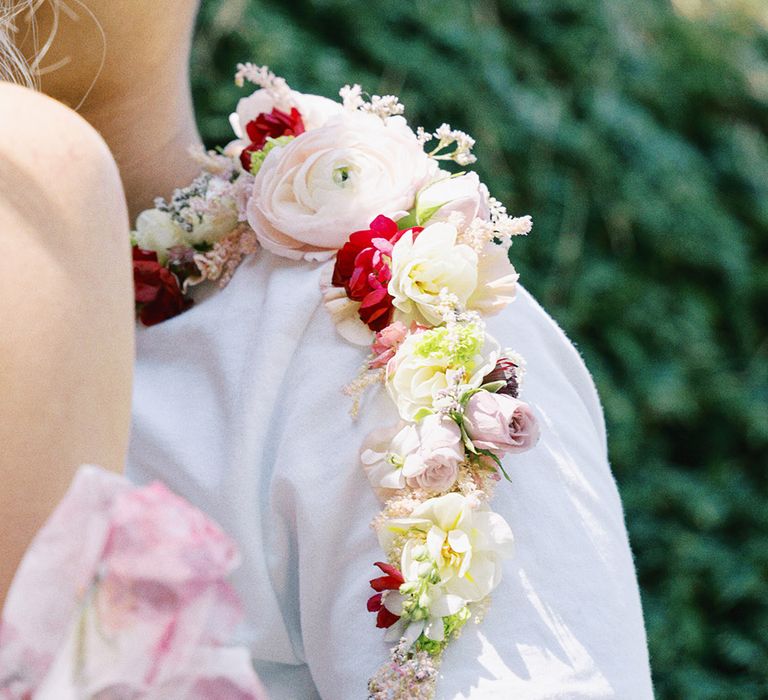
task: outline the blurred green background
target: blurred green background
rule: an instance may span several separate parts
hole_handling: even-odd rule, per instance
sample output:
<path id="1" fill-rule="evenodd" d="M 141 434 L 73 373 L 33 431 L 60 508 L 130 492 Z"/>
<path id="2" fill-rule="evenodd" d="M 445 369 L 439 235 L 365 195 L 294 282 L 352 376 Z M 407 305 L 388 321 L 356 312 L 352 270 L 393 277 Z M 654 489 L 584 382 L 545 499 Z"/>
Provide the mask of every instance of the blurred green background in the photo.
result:
<path id="1" fill-rule="evenodd" d="M 612 464 L 622 494 L 642 590 L 657 697 L 663 699 L 768 698 L 768 180 L 768 0 L 387 0 L 379 3 L 348 0 L 203 0 L 192 67 L 199 122 L 209 146 L 231 139 L 227 117 L 241 93 L 231 83 L 235 63 L 246 60 L 268 64 L 298 89 L 334 97 L 343 83 L 360 82 L 369 93 L 399 93 L 411 123 L 435 128 L 444 120 L 478 138 L 479 174 L 512 213 L 533 215 L 534 234 L 515 243 L 512 254 L 526 284 L 577 343 L 598 384 L 607 417 Z"/>

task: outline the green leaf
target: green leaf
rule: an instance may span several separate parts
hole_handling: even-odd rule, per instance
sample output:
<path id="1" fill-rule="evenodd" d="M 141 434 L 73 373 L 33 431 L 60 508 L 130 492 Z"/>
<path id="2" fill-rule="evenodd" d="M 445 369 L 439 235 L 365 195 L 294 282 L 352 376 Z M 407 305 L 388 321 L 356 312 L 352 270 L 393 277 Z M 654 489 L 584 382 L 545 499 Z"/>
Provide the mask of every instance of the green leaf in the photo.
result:
<path id="1" fill-rule="evenodd" d="M 505 478 L 510 482 L 512 481 L 508 474 L 504 468 L 501 461 L 498 456 L 489 450 L 485 449 L 478 449 L 476 452 L 477 454 L 490 457 L 494 461 Z"/>
<path id="2" fill-rule="evenodd" d="M 414 207 L 405 217 L 403 217 L 396 222 L 398 229 L 403 230 L 412 228 L 418 225 L 417 220 L 416 211 Z"/>
<path id="3" fill-rule="evenodd" d="M 492 393 L 496 393 L 502 388 L 506 385 L 506 381 L 500 380 L 495 382 L 491 382 L 481 385 L 480 390 L 484 390 Z"/>

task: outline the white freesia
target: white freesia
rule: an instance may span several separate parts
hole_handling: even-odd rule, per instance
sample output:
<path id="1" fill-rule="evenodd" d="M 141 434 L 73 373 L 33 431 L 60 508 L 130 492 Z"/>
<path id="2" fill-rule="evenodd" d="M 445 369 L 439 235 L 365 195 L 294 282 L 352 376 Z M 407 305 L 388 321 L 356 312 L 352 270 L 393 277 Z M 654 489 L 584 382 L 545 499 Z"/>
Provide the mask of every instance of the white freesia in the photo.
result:
<path id="1" fill-rule="evenodd" d="M 439 352 L 429 354 L 417 351 L 427 334 L 442 330 L 411 333 L 399 347 L 397 352 L 387 366 L 387 388 L 396 404 L 401 418 L 407 421 L 416 420 L 432 412 L 435 400 L 439 398 L 443 391 L 457 383 L 448 378 L 458 372 L 463 375 L 463 383 L 468 389 L 479 387 L 484 377 L 495 367 L 500 351 L 499 345 L 495 339 L 480 329 L 476 331 L 481 337 L 477 352 L 463 364 L 449 353 Z"/>
<path id="2" fill-rule="evenodd" d="M 416 427 L 412 424 L 405 424 L 401 422 L 396 425 L 386 428 L 376 429 L 365 438 L 360 455 L 360 461 L 367 476 L 376 493 L 382 500 L 386 500 L 396 490 L 403 489 L 407 483 L 402 469 L 407 457 L 419 448 L 419 437 Z"/>
<path id="3" fill-rule="evenodd" d="M 402 552 L 401 570 L 406 580 L 416 580 L 424 563 L 423 551 L 425 545 L 430 561 L 436 565 L 440 578 L 439 593 L 430 604 L 430 613 L 435 614 L 444 610 L 458 610 L 464 603 L 480 601 L 492 592 L 501 580 L 503 559 L 512 555 L 513 537 L 510 527 L 503 518 L 486 507 L 479 507 L 470 499 L 458 493 L 450 493 L 427 501 L 417 507 L 409 518 L 390 519 L 379 530 L 379 541 L 385 551 L 389 551 L 396 537 L 410 533 Z"/>
<path id="4" fill-rule="evenodd" d="M 430 603 L 428 617 L 420 620 L 412 620 L 404 617 L 387 630 L 384 641 L 393 642 L 402 638 L 406 639 L 407 646 L 411 646 L 423 633 L 426 637 L 434 641 L 440 642 L 444 640 L 445 636 L 443 617 L 454 614 L 463 607 L 463 601 L 453 607 L 446 607 L 446 596 L 440 591 Z M 396 591 L 388 591 L 383 598 L 383 604 L 391 612 L 396 615 L 402 615 L 404 596 Z"/>
<path id="5" fill-rule="evenodd" d="M 359 346 L 370 346 L 374 338 L 374 332 L 369 329 L 367 325 L 362 322 L 359 315 L 360 302 L 354 301 L 348 298 L 346 291 L 343 287 L 333 287 L 332 281 L 334 261 L 328 261 L 321 271 L 320 286 L 324 305 L 330 316 L 339 334 L 346 340 Z"/>
<path id="6" fill-rule="evenodd" d="M 445 305 L 440 293 L 444 290 L 455 296 L 460 305 L 465 306 L 476 289 L 478 281 L 478 257 L 474 250 L 465 244 L 456 244 L 457 230 L 452 224 L 442 222 L 429 225 L 416 235 L 412 232 L 405 233 L 394 246 L 392 253 L 392 277 L 387 288 L 393 299 L 393 305 L 397 309 L 396 318 L 428 325 L 439 325 L 443 320 L 440 308 Z"/>
<path id="7" fill-rule="evenodd" d="M 168 249 L 176 246 L 185 244 L 185 232 L 171 217 L 169 213 L 154 209 L 149 209 L 140 213 L 136 221 L 136 228 L 133 233 L 137 246 L 143 249 L 157 252 L 159 263 L 164 263 L 168 257 Z"/>
<path id="8" fill-rule="evenodd" d="M 263 246 L 276 254 L 292 258 L 327 259 L 344 244 L 352 232 L 367 228 L 376 215 L 400 216 L 413 205 L 415 194 L 431 176 L 435 167 L 402 117 L 392 117 L 384 121 L 370 114 L 344 112 L 321 127 L 302 134 L 285 145 L 271 149 L 254 179 L 253 192 L 247 208 L 247 218 Z"/>

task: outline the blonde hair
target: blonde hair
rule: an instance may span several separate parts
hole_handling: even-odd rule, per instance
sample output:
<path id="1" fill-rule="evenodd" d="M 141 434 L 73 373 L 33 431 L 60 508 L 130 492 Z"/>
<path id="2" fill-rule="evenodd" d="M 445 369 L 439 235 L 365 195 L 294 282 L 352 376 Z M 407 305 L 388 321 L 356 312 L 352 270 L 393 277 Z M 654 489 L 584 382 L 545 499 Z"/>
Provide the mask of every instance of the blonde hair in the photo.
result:
<path id="1" fill-rule="evenodd" d="M 61 68 L 69 63 L 72 58 L 66 57 L 54 63 L 43 66 L 42 63 L 49 51 L 59 28 L 62 12 L 75 22 L 79 19 L 78 14 L 63 0 L 0 0 L 0 80 L 5 80 L 35 89 L 40 89 L 40 77 Z M 106 51 L 106 40 L 103 28 L 93 12 L 80 0 L 71 0 L 82 12 L 94 22 L 100 37 L 102 46 L 101 62 L 91 83 L 75 109 L 79 109 L 90 93 L 103 68 Z M 43 41 L 39 35 L 36 15 L 46 5 L 50 11 L 50 29 Z M 31 44 L 33 58 L 28 59 L 19 47 L 24 44 Z"/>
<path id="2" fill-rule="evenodd" d="M 26 12 L 32 12 L 35 4 L 35 0 L 25 0 L 17 2 L 16 0 L 0 0 L 0 80 L 8 81 L 29 87 L 35 87 L 37 83 L 37 77 L 29 64 L 18 48 L 16 35 L 19 33 L 18 18 Z"/>

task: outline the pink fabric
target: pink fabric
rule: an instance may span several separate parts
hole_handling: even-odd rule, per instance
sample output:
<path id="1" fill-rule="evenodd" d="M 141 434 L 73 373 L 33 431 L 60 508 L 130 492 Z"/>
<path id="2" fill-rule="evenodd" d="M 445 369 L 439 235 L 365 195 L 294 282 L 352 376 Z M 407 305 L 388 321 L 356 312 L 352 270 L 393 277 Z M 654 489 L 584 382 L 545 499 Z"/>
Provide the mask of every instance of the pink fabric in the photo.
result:
<path id="1" fill-rule="evenodd" d="M 240 616 L 240 607 L 225 577 L 240 563 L 235 545 L 210 519 L 158 482 L 134 489 L 127 480 L 95 467 L 82 467 L 60 505 L 36 537 L 21 563 L 9 593 L 0 626 L 0 699 L 5 700 L 77 700 L 84 697 L 106 700 L 159 700 L 172 697 L 182 699 L 265 700 L 266 695 L 251 666 L 246 650 L 222 646 Z"/>

